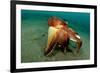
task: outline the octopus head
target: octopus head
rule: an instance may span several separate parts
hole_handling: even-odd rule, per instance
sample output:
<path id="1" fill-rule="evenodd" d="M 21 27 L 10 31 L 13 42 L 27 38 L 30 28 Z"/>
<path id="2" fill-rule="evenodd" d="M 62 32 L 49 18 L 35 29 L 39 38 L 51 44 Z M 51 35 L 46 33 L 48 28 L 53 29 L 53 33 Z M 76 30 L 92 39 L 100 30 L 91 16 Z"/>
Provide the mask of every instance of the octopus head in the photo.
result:
<path id="1" fill-rule="evenodd" d="M 60 25 L 65 26 L 66 24 L 64 21 L 54 16 L 52 17 L 48 20 L 49 27 L 50 26 L 51 26 L 55 27 Z"/>

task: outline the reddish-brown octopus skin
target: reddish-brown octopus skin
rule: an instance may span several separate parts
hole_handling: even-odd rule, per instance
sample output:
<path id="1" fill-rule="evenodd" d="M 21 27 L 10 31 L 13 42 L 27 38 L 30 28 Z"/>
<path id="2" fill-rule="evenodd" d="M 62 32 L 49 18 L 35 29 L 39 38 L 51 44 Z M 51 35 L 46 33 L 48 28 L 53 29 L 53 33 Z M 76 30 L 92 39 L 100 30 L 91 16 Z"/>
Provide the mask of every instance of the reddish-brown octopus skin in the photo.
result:
<path id="1" fill-rule="evenodd" d="M 55 35 L 57 35 L 57 38 L 53 39 L 53 41 L 52 41 L 47 49 L 48 49 L 45 53 L 46 55 L 50 53 L 49 52 L 53 49 L 55 48 L 53 47 L 57 44 L 60 44 L 62 48 L 66 48 L 66 47 L 68 44 L 67 43 L 70 38 L 74 39 L 75 41 L 76 39 L 77 46 L 77 50 L 78 52 L 82 44 L 82 40 L 81 42 L 80 38 L 77 37 L 78 34 L 74 31 L 69 28 L 68 25 L 69 24 L 67 24 L 62 20 L 61 20 L 56 17 L 51 17 L 48 21 L 48 25 L 53 27 L 59 30 L 57 32 Z"/>
<path id="2" fill-rule="evenodd" d="M 60 45 L 60 46 L 62 49 L 63 52 L 65 48 L 66 50 L 67 45 L 66 47 L 68 39 L 68 35 L 67 32 L 63 31 L 65 30 L 60 30 L 60 29 L 56 32 L 56 36 L 57 35 L 55 39 L 52 40 L 49 46 L 47 52 L 46 50 L 45 55 L 48 55 L 51 51 L 51 50 L 55 48 L 56 45 Z"/>

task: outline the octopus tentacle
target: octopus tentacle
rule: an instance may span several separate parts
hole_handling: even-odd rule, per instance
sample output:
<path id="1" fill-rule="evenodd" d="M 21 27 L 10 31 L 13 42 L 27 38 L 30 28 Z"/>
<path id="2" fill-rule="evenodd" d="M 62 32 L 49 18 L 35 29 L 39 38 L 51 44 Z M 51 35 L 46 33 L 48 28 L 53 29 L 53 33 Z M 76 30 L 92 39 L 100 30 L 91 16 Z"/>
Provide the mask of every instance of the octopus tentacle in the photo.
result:
<path id="1" fill-rule="evenodd" d="M 77 40 L 76 44 L 77 42 L 77 48 L 76 50 L 78 53 L 82 45 L 82 41 L 80 40 L 81 39 Z"/>
<path id="2" fill-rule="evenodd" d="M 51 54 L 53 51 L 56 45 L 55 39 L 53 40 L 52 41 L 47 49 L 47 51 L 46 49 L 44 54 L 48 56 L 51 55 Z"/>
<path id="3" fill-rule="evenodd" d="M 77 38 L 77 35 L 72 35 L 74 36 L 70 36 L 70 40 L 74 41 L 75 43 L 76 41 L 76 50 L 78 53 L 82 45 L 82 42 L 79 36 Z"/>
<path id="4" fill-rule="evenodd" d="M 80 36 L 78 35 L 79 34 L 74 31 L 74 29 L 73 31 L 70 27 L 68 31 L 70 37 L 70 41 L 71 40 L 75 42 L 76 42 L 77 47 L 76 45 L 76 50 L 78 53 L 82 45 L 82 42 Z"/>
<path id="5" fill-rule="evenodd" d="M 45 50 L 45 55 L 50 55 L 55 47 L 56 45 L 57 37 L 56 32 L 57 34 L 57 30 L 55 28 L 51 27 L 49 27 L 48 37 L 47 48 Z"/>

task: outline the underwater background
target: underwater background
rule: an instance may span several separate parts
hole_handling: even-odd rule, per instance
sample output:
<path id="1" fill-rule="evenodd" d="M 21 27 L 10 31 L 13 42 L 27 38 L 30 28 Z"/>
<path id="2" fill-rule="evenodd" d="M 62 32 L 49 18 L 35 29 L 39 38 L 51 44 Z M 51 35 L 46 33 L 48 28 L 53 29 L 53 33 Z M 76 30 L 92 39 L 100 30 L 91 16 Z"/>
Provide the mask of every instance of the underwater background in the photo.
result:
<path id="1" fill-rule="evenodd" d="M 90 13 L 78 12 L 62 12 L 56 11 L 58 12 L 54 11 L 45 11 L 29 10 L 21 10 L 21 62 L 23 63 L 36 62 L 53 61 L 60 61 L 77 60 L 83 60 L 90 59 Z M 66 22 L 68 22 L 68 26 L 74 30 L 74 31 L 78 33 L 81 38 L 82 42 L 82 46 L 79 53 L 77 55 L 72 53 L 73 52 L 66 52 L 66 54 L 65 54 L 58 50 L 53 56 L 50 56 L 48 57 L 44 55 L 44 49 L 46 48 L 48 36 L 48 27 L 49 29 L 48 23 L 48 19 L 53 16 L 55 16 L 62 19 Z"/>

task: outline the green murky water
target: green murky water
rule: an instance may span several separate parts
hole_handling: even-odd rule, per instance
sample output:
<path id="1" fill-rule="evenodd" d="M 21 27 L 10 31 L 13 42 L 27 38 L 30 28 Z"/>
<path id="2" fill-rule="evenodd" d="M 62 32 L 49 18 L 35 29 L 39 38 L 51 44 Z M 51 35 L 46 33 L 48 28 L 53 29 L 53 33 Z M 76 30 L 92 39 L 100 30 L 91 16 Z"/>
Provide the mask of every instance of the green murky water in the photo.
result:
<path id="1" fill-rule="evenodd" d="M 58 12 L 42 11 L 26 10 L 21 10 L 21 62 L 27 63 L 32 62 L 36 62 L 53 61 L 61 61 L 65 60 L 63 61 L 72 60 L 85 60 L 90 58 L 90 14 L 88 13 L 71 12 Z M 51 16 L 55 16 L 60 18 L 64 20 L 64 21 L 68 21 L 69 25 L 68 26 L 75 30 L 79 34 L 81 38 L 83 43 L 79 53 L 80 54 L 76 55 L 71 52 L 66 52 L 66 54 L 64 54 L 60 51 L 59 50 L 55 52 L 56 53 L 52 56 L 48 57 L 44 55 L 44 48 L 45 48 L 47 44 L 48 30 L 48 20 Z"/>

